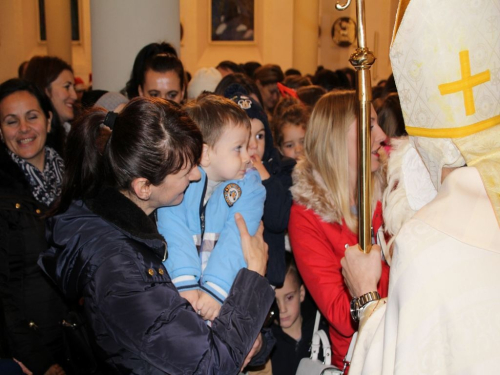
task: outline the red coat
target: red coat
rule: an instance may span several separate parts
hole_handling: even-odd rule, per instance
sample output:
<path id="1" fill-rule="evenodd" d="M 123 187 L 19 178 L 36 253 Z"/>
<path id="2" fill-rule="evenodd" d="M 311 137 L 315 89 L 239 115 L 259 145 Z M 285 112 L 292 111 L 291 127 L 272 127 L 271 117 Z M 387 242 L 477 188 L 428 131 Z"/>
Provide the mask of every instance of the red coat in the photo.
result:
<path id="1" fill-rule="evenodd" d="M 357 324 L 351 319 L 350 310 L 351 297 L 342 277 L 340 260 L 344 257 L 346 243 L 351 246 L 358 243 L 357 235 L 350 231 L 347 226 L 325 221 L 313 210 L 295 202 L 292 206 L 289 224 L 289 235 L 293 251 L 299 271 L 307 287 L 318 307 L 328 321 L 330 326 L 329 330 L 332 347 L 332 363 L 339 368 L 343 368 L 343 360 L 346 354 L 353 334 L 357 329 Z M 389 268 L 383 261 L 381 279 L 378 286 L 378 291 L 382 297 L 386 297 L 388 290 Z M 380 201 L 378 202 L 373 217 L 373 226 L 376 233 L 382 222 L 382 213 Z"/>

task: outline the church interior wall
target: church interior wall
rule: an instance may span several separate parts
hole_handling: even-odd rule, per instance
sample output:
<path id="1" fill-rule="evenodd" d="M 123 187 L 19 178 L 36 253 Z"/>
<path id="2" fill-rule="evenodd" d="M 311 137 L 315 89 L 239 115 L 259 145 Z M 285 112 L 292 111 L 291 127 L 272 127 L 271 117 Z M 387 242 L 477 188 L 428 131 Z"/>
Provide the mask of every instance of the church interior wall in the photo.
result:
<path id="1" fill-rule="evenodd" d="M 293 0 L 255 0 L 255 42 L 214 43 L 209 40 L 209 0 L 180 0 L 180 20 L 183 26 L 184 36 L 180 44 L 180 54 L 187 70 L 193 73 L 201 67 L 216 66 L 221 60 L 232 60 L 238 63 L 254 61 L 279 64 L 284 70 L 294 66 L 293 55 L 294 42 L 293 35 L 294 27 L 300 27 L 299 20 L 294 20 Z M 1 0 L 0 5 L 0 81 L 17 76 L 17 69 L 20 63 L 34 56 L 47 54 L 46 42 L 41 42 L 39 37 L 38 0 Z M 397 6 L 397 0 L 372 0 L 366 2 L 367 42 L 378 58 L 372 69 L 372 78 L 374 83 L 389 76 L 391 72 L 388 54 L 393 22 Z M 339 17 L 350 17 L 355 19 L 355 0 L 347 10 L 342 12 L 335 10 L 336 0 L 312 0 L 319 2 L 318 33 L 318 47 L 317 64 L 330 69 L 339 69 L 350 66 L 348 59 L 350 54 L 354 51 L 355 45 L 348 47 L 339 47 L 332 40 L 330 33 L 333 22 Z M 91 33 L 90 28 L 90 0 L 79 0 L 80 20 L 80 42 L 72 42 L 72 63 L 75 73 L 87 82 L 92 69 Z M 169 41 L 167 35 L 164 40 Z"/>

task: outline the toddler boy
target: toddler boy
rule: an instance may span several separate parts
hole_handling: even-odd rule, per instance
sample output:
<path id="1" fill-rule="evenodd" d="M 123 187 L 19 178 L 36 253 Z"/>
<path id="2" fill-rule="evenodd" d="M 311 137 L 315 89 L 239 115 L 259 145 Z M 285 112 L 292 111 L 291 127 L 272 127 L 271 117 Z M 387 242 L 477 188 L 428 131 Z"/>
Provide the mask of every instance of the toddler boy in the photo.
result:
<path id="1" fill-rule="evenodd" d="M 158 228 L 161 234 L 168 239 L 168 255 L 165 265 L 180 294 L 190 302 L 195 310 L 205 319 L 212 320 L 219 314 L 220 306 L 226 297 L 239 270 L 246 266 L 241 247 L 240 236 L 234 218 L 236 211 L 242 214 L 251 235 L 255 235 L 262 217 L 266 194 L 258 172 L 249 168 L 251 165 L 247 147 L 249 140 L 251 127 L 249 118 L 241 108 L 228 99 L 211 94 L 205 94 L 186 106 L 185 110 L 201 130 L 204 142 L 200 165 L 201 181 L 191 183 L 185 193 L 184 199 L 178 206 L 159 208 L 158 213 Z"/>

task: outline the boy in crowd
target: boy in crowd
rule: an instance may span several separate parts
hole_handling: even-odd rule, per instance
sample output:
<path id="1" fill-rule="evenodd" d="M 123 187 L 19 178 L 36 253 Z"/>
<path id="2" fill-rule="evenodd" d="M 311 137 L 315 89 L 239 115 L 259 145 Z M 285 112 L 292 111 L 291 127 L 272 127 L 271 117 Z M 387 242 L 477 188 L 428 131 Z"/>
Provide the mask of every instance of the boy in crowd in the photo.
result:
<path id="1" fill-rule="evenodd" d="M 271 353 L 271 358 L 273 375 L 292 375 L 296 373 L 299 363 L 302 358 L 309 357 L 312 337 L 314 329 L 314 317 L 308 319 L 304 319 L 301 313 L 301 305 L 304 300 L 306 293 L 305 288 L 294 261 L 292 253 L 287 252 L 285 256 L 286 260 L 286 275 L 283 287 L 275 289 L 276 295 L 276 301 L 279 311 L 279 324 L 273 324 L 271 329 L 276 341 L 275 347 Z M 325 329 L 324 324 L 320 328 Z"/>
<path id="2" fill-rule="evenodd" d="M 255 235 L 262 217 L 266 193 L 258 172 L 252 169 L 248 149 L 251 125 L 249 119 L 243 110 L 230 100 L 211 94 L 205 94 L 186 106 L 186 111 L 202 132 L 204 143 L 200 166 L 201 180 L 190 184 L 180 205 L 171 207 L 165 207 L 158 210 L 158 229 L 165 238 L 169 238 L 167 259 L 165 265 L 174 283 L 182 296 L 188 300 L 196 311 L 204 318 L 211 321 L 217 317 L 222 303 L 227 296 L 238 271 L 246 265 L 241 248 L 240 236 L 234 218 L 236 211 L 242 214 L 251 235 Z"/>

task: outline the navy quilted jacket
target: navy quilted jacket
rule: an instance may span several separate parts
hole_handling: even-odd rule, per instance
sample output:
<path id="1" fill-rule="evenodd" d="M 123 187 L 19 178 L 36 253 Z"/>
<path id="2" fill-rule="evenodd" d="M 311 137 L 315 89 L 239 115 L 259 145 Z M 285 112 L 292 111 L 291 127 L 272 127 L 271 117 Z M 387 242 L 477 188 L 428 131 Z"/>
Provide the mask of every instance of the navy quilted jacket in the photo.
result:
<path id="1" fill-rule="evenodd" d="M 66 212 L 49 219 L 47 223 L 47 236 L 50 247 L 40 258 L 39 264 L 70 299 L 84 298 L 84 308 L 98 346 L 102 349 L 107 363 L 119 373 L 152 374 L 236 374 L 259 332 L 274 298 L 274 293 L 266 279 L 247 269 L 241 270 L 217 318 L 211 328 L 195 313 L 189 303 L 179 295 L 162 263 L 166 253 L 166 244 L 152 220 L 130 200 L 115 190 L 107 189 L 91 200 L 74 202 Z"/>

